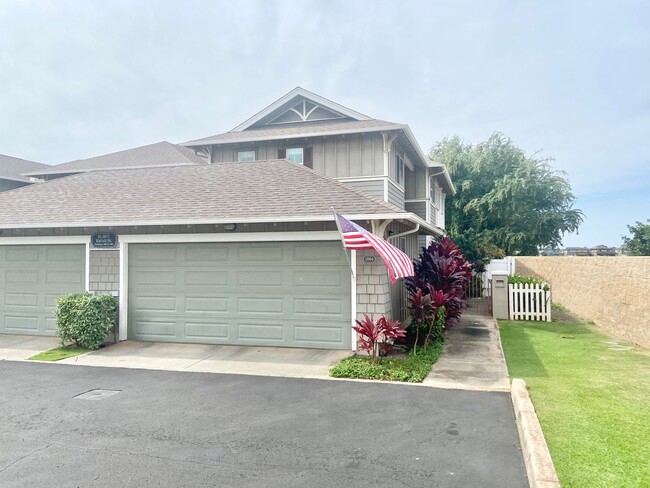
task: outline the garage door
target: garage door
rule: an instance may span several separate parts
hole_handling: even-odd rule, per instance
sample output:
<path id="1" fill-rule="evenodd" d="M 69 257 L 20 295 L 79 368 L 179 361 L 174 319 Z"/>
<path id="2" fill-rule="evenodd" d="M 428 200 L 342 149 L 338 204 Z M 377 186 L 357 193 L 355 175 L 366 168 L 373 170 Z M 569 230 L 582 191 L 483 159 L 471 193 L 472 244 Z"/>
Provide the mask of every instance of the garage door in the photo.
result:
<path id="1" fill-rule="evenodd" d="M 337 242 L 281 242 L 274 243 L 129 244 L 129 293 L 128 338 L 137 340 L 327 348 L 351 348 L 351 324 L 350 271 L 341 244 Z"/>
<path id="2" fill-rule="evenodd" d="M 85 245 L 78 245 L 2 246 L 0 248 L 0 333 L 44 335 L 56 335 L 54 311 L 56 299 L 62 294 L 85 291 Z"/>

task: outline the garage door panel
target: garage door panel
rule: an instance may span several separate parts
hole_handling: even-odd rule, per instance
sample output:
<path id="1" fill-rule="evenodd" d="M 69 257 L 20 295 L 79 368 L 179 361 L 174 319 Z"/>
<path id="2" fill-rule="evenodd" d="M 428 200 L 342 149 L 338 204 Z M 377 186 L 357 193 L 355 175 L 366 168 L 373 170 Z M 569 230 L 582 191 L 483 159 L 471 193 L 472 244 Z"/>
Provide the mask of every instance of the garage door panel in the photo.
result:
<path id="1" fill-rule="evenodd" d="M 177 247 L 166 244 L 149 244 L 145 247 L 137 246 L 129 246 L 129 258 L 137 261 L 140 266 L 146 266 L 147 264 L 156 266 L 162 263 L 170 264 L 176 262 Z"/>
<path id="2" fill-rule="evenodd" d="M 186 322 L 185 329 L 185 337 L 189 339 L 203 339 L 212 340 L 216 339 L 227 340 L 229 337 L 229 332 L 230 326 L 228 322 L 222 323 L 210 323 L 190 322 Z"/>
<path id="3" fill-rule="evenodd" d="M 238 327 L 238 335 L 239 339 L 260 343 L 272 341 L 277 342 L 283 342 L 284 336 L 284 326 L 271 322 L 265 323 L 241 323 Z"/>
<path id="4" fill-rule="evenodd" d="M 185 285 L 216 286 L 226 286 L 228 282 L 228 269 L 217 269 L 209 271 L 198 271 L 192 270 L 183 272 L 183 280 Z"/>
<path id="5" fill-rule="evenodd" d="M 35 270 L 34 271 L 18 270 L 11 270 L 7 269 L 5 273 L 5 278 L 4 282 L 8 285 L 29 284 L 36 285 L 39 281 L 39 272 Z"/>
<path id="6" fill-rule="evenodd" d="M 239 270 L 236 273 L 236 279 L 237 285 L 244 286 L 258 286 L 262 287 L 277 286 L 282 286 L 283 282 L 282 270 L 267 270 L 269 271 L 256 270 L 250 269 L 252 270 Z"/>
<path id="7" fill-rule="evenodd" d="M 292 271 L 292 281 L 294 286 L 307 287 L 329 287 L 339 289 L 343 285 L 344 281 L 349 281 L 349 275 L 343 276 L 340 271 L 332 271 L 320 270 L 316 273 L 312 271 Z"/>
<path id="8" fill-rule="evenodd" d="M 58 297 L 65 294 L 83 292 L 85 288 L 85 245 L 32 245 L 26 246 L 13 245 L 0 247 L 0 333 L 14 333 L 44 335 L 55 335 L 56 323 L 54 312 Z"/>
<path id="9" fill-rule="evenodd" d="M 172 261 L 140 261 L 139 256 L 150 256 L 148 244 L 129 244 L 129 318 L 128 335 L 130 339 L 188 342 L 334 348 L 350 348 L 351 299 L 349 266 L 338 242 L 318 242 L 302 243 L 282 242 L 278 243 L 231 243 L 173 244 L 155 245 L 153 253 L 174 257 Z M 172 310 L 170 301 L 158 306 L 151 298 L 177 296 Z M 162 284 L 158 273 L 163 271 L 170 273 Z M 143 307 L 143 297 L 150 301 Z"/>
<path id="10" fill-rule="evenodd" d="M 214 297 L 210 296 L 204 297 L 190 296 L 186 296 L 185 301 L 185 309 L 187 313 L 226 313 L 230 310 L 228 297 Z"/>
<path id="11" fill-rule="evenodd" d="M 39 303 L 39 295 L 36 293 L 5 293 L 5 301 L 4 299 L 5 308 L 8 310 L 19 308 L 25 310 L 38 309 Z"/>
<path id="12" fill-rule="evenodd" d="M 145 312 L 149 311 L 154 312 L 175 312 L 177 309 L 177 296 L 137 296 L 133 306 L 135 312 Z"/>
<path id="13" fill-rule="evenodd" d="M 324 326 L 322 327 L 318 327 L 312 324 L 313 325 L 294 325 L 294 339 L 296 342 L 309 343 L 325 343 L 336 344 L 341 343 L 343 339 L 342 334 L 342 329 L 340 328 Z"/>

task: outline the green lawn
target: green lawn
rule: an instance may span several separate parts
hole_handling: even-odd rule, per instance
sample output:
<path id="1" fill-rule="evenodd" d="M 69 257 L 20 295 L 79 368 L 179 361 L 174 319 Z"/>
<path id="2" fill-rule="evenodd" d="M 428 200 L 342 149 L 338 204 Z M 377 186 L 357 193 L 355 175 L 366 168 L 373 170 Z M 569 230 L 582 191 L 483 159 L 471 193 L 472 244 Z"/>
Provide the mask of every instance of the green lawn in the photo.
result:
<path id="1" fill-rule="evenodd" d="M 531 397 L 537 412 L 562 486 L 571 488 L 624 487 L 650 487 L 650 353 L 636 348 L 625 350 L 613 350 L 612 338 L 598 331 L 594 325 L 579 323 L 547 323 L 499 321 L 503 346 L 511 378 L 524 378 L 529 388 Z M 617 341 L 623 346 L 631 346 L 623 341 Z"/>
<path id="2" fill-rule="evenodd" d="M 59 347 L 46 351 L 40 353 L 36 355 L 29 358 L 30 360 L 51 361 L 57 361 L 71 357 L 77 356 L 85 353 L 90 351 L 90 349 L 69 345 L 71 346 L 63 346 Z"/>
<path id="3" fill-rule="evenodd" d="M 383 358 L 375 365 L 370 364 L 370 358 L 366 356 L 354 356 L 342 359 L 330 371 L 330 376 L 340 378 L 373 379 L 388 381 L 415 382 L 422 382 L 430 372 L 432 366 L 438 359 L 442 350 L 442 341 L 431 344 L 426 350 L 419 348 L 417 355 L 410 353 L 406 358 Z"/>

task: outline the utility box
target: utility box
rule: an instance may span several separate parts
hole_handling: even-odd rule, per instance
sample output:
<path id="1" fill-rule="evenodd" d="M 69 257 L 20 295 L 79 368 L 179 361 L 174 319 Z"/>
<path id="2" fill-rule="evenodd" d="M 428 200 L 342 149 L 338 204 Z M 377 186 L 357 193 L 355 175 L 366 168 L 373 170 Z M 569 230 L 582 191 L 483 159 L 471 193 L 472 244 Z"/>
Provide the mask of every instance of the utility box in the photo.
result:
<path id="1" fill-rule="evenodd" d="M 494 319 L 509 319 L 509 301 L 508 284 L 508 271 L 492 271 L 492 311 Z"/>

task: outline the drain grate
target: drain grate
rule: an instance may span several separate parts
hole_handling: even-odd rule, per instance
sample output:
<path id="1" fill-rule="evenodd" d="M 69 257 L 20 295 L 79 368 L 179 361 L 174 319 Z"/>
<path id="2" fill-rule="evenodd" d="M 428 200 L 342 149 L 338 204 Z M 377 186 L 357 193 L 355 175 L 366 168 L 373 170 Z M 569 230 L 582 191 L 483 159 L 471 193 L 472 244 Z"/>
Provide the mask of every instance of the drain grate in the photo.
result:
<path id="1" fill-rule="evenodd" d="M 73 397 L 77 399 L 90 400 L 100 400 L 116 394 L 122 390 L 93 389 Z"/>

